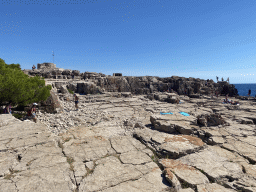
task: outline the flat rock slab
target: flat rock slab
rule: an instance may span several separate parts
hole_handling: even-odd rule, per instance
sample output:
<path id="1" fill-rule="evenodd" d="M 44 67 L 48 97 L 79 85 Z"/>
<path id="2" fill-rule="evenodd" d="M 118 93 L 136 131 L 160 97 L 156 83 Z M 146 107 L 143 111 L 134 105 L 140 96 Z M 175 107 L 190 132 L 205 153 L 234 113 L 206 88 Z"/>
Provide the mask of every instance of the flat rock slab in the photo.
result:
<path id="1" fill-rule="evenodd" d="M 2 177 L 9 173 L 9 170 L 13 168 L 14 166 L 18 164 L 17 154 L 15 153 L 10 152 L 6 151 L 8 152 L 0 152 L 0 177 Z"/>
<path id="2" fill-rule="evenodd" d="M 131 116 L 135 113 L 134 112 L 133 108 L 129 107 L 116 107 L 112 108 L 109 108 L 102 110 L 108 113 L 111 113 L 111 115 L 116 116 Z"/>
<path id="3" fill-rule="evenodd" d="M 254 136 L 255 136 L 255 127 L 253 124 L 252 126 L 243 124 L 236 124 L 234 123 L 230 126 L 228 126 L 224 127 L 225 130 L 228 134 L 229 132 L 229 135 L 241 137 Z"/>
<path id="4" fill-rule="evenodd" d="M 5 191 L 51 191 L 53 192 L 58 191 L 72 191 L 76 189 L 75 179 L 73 173 L 70 169 L 70 165 L 67 161 L 67 158 L 63 154 L 61 148 L 58 147 L 54 141 L 43 144 L 31 146 L 27 146 L 23 148 L 19 148 L 14 150 L 10 150 L 6 152 L 1 152 L 0 169 L 0 173 L 3 179 L 4 180 L 0 180 L 0 192 L 3 188 Z"/>
<path id="5" fill-rule="evenodd" d="M 114 137 L 110 139 L 111 145 L 116 152 L 119 153 L 123 153 L 135 150 L 138 151 L 138 150 L 142 150 L 146 148 L 146 146 L 144 145 L 139 141 L 134 138 L 127 136 L 117 136 L 119 137 Z"/>
<path id="6" fill-rule="evenodd" d="M 164 167 L 166 172 L 170 172 L 170 171 L 174 173 L 178 179 L 180 179 L 186 182 L 190 185 L 194 187 L 197 185 L 209 183 L 209 181 L 207 177 L 202 173 L 198 170 L 193 167 L 186 165 L 182 163 L 178 160 L 166 159 L 161 159 L 160 162 L 163 166 Z"/>
<path id="7" fill-rule="evenodd" d="M 6 140 L 16 138 L 29 137 L 31 134 L 32 136 L 34 135 L 45 132 L 47 131 L 45 125 L 39 123 L 35 123 L 30 121 L 26 121 L 14 120 L 11 117 L 11 119 L 8 125 L 2 126 L 0 128 L 0 141 L 2 140 Z M 6 115 L 0 115 L 0 118 L 4 118 L 5 116 Z M 16 118 L 12 116 L 13 118 L 17 119 Z M 7 118 L 8 116 L 8 115 L 6 116 Z M 50 135 L 50 134 L 51 133 L 47 134 Z M 2 123 L 5 124 L 7 123 Z"/>
<path id="8" fill-rule="evenodd" d="M 22 122 L 10 114 L 1 114 L 0 117 L 0 127 L 2 127 L 8 125 L 14 124 L 20 122 Z"/>
<path id="9" fill-rule="evenodd" d="M 134 166 L 129 164 L 122 164 L 119 159 L 113 156 L 110 156 L 97 161 L 96 162 L 96 166 L 93 173 L 89 175 L 83 179 L 79 188 L 79 191 L 96 191 L 100 190 L 111 191 L 120 191 L 121 188 L 126 189 L 129 191 L 137 186 L 142 186 L 138 189 L 149 189 L 154 186 L 157 186 L 159 191 L 163 189 L 167 188 L 166 185 L 162 184 L 161 176 L 161 172 L 159 168 L 155 167 L 152 169 L 148 169 L 148 173 L 144 175 L 141 171 Z M 131 189 L 129 190 L 129 186 Z"/>
<path id="10" fill-rule="evenodd" d="M 132 181 L 128 181 L 120 184 L 116 186 L 109 188 L 105 190 L 102 190 L 102 192 L 146 192 L 159 192 L 166 191 L 167 188 L 165 184 L 163 184 L 163 178 L 160 176 L 162 172 L 161 170 L 157 168 L 154 168 L 149 170 L 148 169 L 149 173 L 143 176 L 137 180 Z"/>
<path id="11" fill-rule="evenodd" d="M 149 147 L 154 149 L 157 153 L 164 156 L 168 156 L 171 158 L 178 158 L 187 154 L 189 154 L 200 150 L 204 148 L 206 145 L 202 140 L 196 137 L 185 135 L 173 135 L 145 128 L 146 129 L 136 130 L 134 134 L 135 137 L 140 140 L 144 143 Z"/>
<path id="12" fill-rule="evenodd" d="M 113 108 L 115 106 L 111 104 L 104 104 L 100 106 L 99 105 L 98 109 L 104 109 Z"/>
<path id="13" fill-rule="evenodd" d="M 36 145 L 32 147 L 23 148 L 16 151 L 16 160 L 19 162 L 14 166 L 11 167 L 15 170 L 16 170 L 25 171 L 23 170 L 33 169 L 41 167 L 50 167 L 55 165 L 55 164 L 68 162 L 65 156 L 63 155 L 62 150 L 60 147 L 56 146 L 55 142 L 52 141 L 45 144 L 40 145 Z"/>
<path id="14" fill-rule="evenodd" d="M 246 139 L 243 143 L 243 137 L 242 139 L 241 137 L 242 141 L 237 138 L 232 137 L 228 137 L 227 139 L 226 137 L 226 144 L 225 142 L 222 146 L 227 149 L 231 151 L 235 152 L 249 159 L 253 162 L 256 163 L 256 148 L 255 146 L 248 143 L 248 140 L 246 143 Z"/>
<path id="15" fill-rule="evenodd" d="M 184 116 L 179 113 L 174 113 L 176 114 L 158 115 L 154 115 L 150 116 L 150 120 L 153 125 L 154 125 L 155 129 L 169 133 L 173 133 L 177 132 L 182 134 L 186 134 L 188 135 L 192 133 L 193 131 L 190 125 L 193 124 L 195 125 L 197 123 L 197 119 L 193 116 Z"/>
<path id="16" fill-rule="evenodd" d="M 181 189 L 177 192 L 194 192 L 194 190 L 190 188 L 185 188 L 187 189 Z"/>
<path id="17" fill-rule="evenodd" d="M 2 179 L 0 177 L 0 192 L 4 192 L 8 191 L 9 192 L 18 192 L 18 190 L 14 182 L 10 180 Z"/>
<path id="18" fill-rule="evenodd" d="M 110 138 L 116 136 L 123 135 L 125 132 L 125 130 L 116 124 L 117 123 L 113 121 L 110 121 L 106 122 L 101 122 L 93 126 L 81 126 L 69 129 L 66 133 L 59 134 L 64 138 L 68 139 L 70 138 L 85 139 L 89 136 L 103 136 L 106 138 Z"/>
<path id="19" fill-rule="evenodd" d="M 184 116 L 179 113 L 174 113 L 176 114 L 159 115 L 153 115 L 149 118 L 153 119 L 151 121 L 153 122 L 158 120 L 173 121 L 185 121 L 190 123 L 197 124 L 197 118 L 193 116 L 189 115 L 191 116 Z"/>
<path id="20" fill-rule="evenodd" d="M 86 162 L 98 159 L 109 154 L 111 154 L 115 153 L 111 145 L 109 140 L 103 137 L 99 136 L 90 136 L 92 137 L 88 137 L 81 140 L 75 139 L 68 142 L 64 143 L 64 148 L 63 150 L 66 155 L 67 156 L 73 158 L 75 162 L 82 162 L 86 161 Z"/>
<path id="21" fill-rule="evenodd" d="M 18 173 L 11 179 L 15 184 L 17 187 L 17 191 L 21 192 L 34 191 L 47 191 L 51 192 L 62 191 L 71 191 L 76 189 L 75 180 L 73 174 L 70 170 L 70 166 L 67 162 L 66 163 L 56 164 L 54 166 L 48 167 L 43 167 L 29 170 Z"/>
<path id="22" fill-rule="evenodd" d="M 222 186 L 215 183 L 211 183 L 213 184 L 199 185 L 197 187 L 197 191 L 200 192 L 235 192 L 236 190 L 226 188 Z"/>
<path id="23" fill-rule="evenodd" d="M 140 164 L 144 164 L 152 161 L 150 157 L 144 153 L 136 150 L 137 151 L 130 151 L 126 153 L 122 153 L 120 156 L 120 159 L 123 164 L 134 164 L 132 165 Z"/>
<path id="24" fill-rule="evenodd" d="M 202 170 L 211 178 L 215 180 L 218 180 L 224 178 L 228 178 L 239 179 L 243 174 L 241 166 L 236 163 L 230 162 L 227 158 L 220 156 L 213 150 L 209 148 L 207 148 L 202 151 L 196 153 L 190 154 L 180 158 L 179 159 L 182 163 L 195 167 L 198 169 Z"/>

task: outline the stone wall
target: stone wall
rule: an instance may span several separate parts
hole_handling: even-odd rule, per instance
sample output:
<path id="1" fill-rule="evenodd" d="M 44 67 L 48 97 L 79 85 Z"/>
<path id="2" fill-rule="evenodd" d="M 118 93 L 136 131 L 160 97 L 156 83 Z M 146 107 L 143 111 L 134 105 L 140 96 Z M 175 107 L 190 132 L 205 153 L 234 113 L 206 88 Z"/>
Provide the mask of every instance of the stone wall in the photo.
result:
<path id="1" fill-rule="evenodd" d="M 50 63 L 45 63 L 39 64 L 38 62 L 37 67 L 37 69 L 52 69 L 56 68 L 56 64 Z"/>

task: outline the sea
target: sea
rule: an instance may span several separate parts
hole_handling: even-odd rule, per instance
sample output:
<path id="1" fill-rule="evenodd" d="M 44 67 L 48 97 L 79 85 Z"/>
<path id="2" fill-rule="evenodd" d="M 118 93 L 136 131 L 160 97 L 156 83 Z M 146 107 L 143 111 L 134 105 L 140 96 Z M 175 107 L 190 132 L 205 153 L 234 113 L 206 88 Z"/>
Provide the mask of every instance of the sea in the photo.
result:
<path id="1" fill-rule="evenodd" d="M 233 84 L 238 91 L 238 94 L 241 96 L 248 96 L 248 92 L 250 88 L 251 90 L 251 96 L 254 96 L 252 97 L 256 96 L 256 84 Z"/>

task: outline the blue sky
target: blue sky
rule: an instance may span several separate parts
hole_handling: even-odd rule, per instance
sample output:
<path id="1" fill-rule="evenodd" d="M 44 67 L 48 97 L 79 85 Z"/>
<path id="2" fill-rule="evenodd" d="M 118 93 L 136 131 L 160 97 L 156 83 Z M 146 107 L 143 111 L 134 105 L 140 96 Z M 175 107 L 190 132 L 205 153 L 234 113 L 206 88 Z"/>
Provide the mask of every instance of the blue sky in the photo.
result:
<path id="1" fill-rule="evenodd" d="M 256 77 L 255 64 L 256 60 L 256 1 L 226 0 L 126 0 L 63 0 L 46 0 L 42 1 L 30 0 L 0 0 L 0 58 L 4 59 L 7 64 L 19 63 L 23 69 L 30 69 L 34 63 L 53 62 L 52 50 L 54 53 L 54 63 L 60 68 L 102 73 L 109 75 L 119 71 L 125 76 L 152 76 L 167 77 L 174 76 L 191 77 L 216 80 L 216 76 L 226 79 L 229 77 L 231 83 L 256 83 Z"/>

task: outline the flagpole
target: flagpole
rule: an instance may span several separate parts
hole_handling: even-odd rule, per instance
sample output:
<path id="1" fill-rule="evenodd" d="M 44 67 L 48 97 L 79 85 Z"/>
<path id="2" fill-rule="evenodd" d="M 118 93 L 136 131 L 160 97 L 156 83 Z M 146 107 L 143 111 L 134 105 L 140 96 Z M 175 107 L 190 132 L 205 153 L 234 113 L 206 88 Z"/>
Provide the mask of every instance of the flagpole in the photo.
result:
<path id="1" fill-rule="evenodd" d="M 52 55 L 53 57 L 53 64 L 54 62 L 54 50 Z"/>

